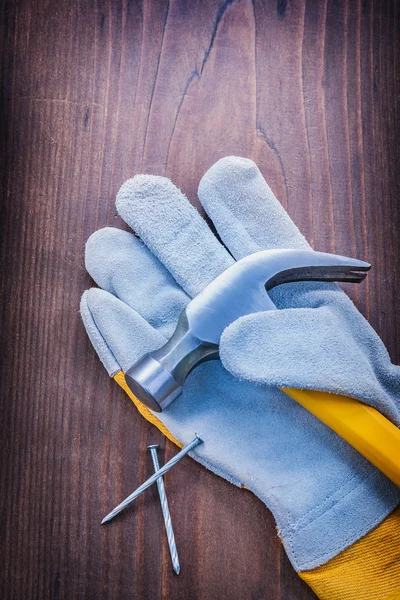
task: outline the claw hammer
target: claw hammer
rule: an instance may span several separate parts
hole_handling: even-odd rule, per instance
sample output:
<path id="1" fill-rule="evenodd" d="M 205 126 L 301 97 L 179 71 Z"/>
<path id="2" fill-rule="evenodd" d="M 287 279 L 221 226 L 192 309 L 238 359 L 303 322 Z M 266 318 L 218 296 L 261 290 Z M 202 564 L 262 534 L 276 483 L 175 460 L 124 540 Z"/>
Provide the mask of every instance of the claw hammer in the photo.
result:
<path id="1" fill-rule="evenodd" d="M 277 309 L 268 294 L 269 290 L 278 285 L 296 281 L 332 281 L 361 282 L 372 265 L 362 261 L 342 256 L 308 250 L 294 250 L 280 249 L 257 252 L 238 261 L 228 268 L 191 301 L 181 313 L 175 332 L 166 344 L 157 350 L 146 354 L 132 365 L 125 375 L 127 384 L 135 396 L 153 411 L 161 412 L 182 393 L 184 381 L 191 370 L 205 360 L 218 358 L 219 341 L 225 328 L 240 317 L 256 312 Z M 321 391 L 280 388 L 288 395 L 312 413 L 355 448 L 397 485 L 400 486 L 400 430 L 377 410 L 350 397 Z"/>

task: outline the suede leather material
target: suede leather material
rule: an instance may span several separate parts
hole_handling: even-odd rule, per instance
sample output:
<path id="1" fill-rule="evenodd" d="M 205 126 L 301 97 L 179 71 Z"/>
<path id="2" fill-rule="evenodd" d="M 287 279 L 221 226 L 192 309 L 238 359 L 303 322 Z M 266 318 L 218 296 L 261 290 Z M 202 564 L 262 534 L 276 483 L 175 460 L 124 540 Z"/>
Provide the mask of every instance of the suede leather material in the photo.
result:
<path id="1" fill-rule="evenodd" d="M 274 289 L 273 300 L 283 310 L 249 316 L 232 325 L 224 334 L 221 350 L 225 366 L 234 371 L 235 377 L 217 361 L 202 364 L 189 375 L 182 395 L 165 411 L 157 416 L 177 439 L 186 444 L 198 433 L 205 441 L 191 453 L 194 458 L 231 482 L 244 484 L 260 497 L 273 512 L 290 560 L 297 570 L 307 570 L 324 563 L 364 535 L 385 518 L 400 500 L 399 490 L 350 446 L 304 409 L 274 386 L 289 382 L 295 387 L 305 380 L 312 389 L 325 379 L 353 390 L 355 397 L 364 397 L 368 386 L 360 386 L 360 396 L 352 378 L 362 354 L 362 368 L 380 397 L 379 408 L 399 419 L 396 398 L 397 373 L 375 333 L 367 329 L 367 350 L 365 355 L 363 331 L 359 331 L 361 316 L 337 286 L 330 284 L 290 284 Z M 146 352 L 162 345 L 173 330 L 182 307 L 231 263 L 233 259 L 269 247 L 309 247 L 306 242 L 273 195 L 256 166 L 247 159 L 228 157 L 218 162 L 203 178 L 199 188 L 199 197 L 231 254 L 218 242 L 197 212 L 168 179 L 151 176 L 137 176 L 124 185 L 118 195 L 117 206 L 122 217 L 140 235 L 146 246 L 132 234 L 107 227 L 91 237 L 86 247 L 86 265 L 93 278 L 104 290 L 93 289 L 84 294 L 81 305 L 82 317 L 92 343 L 111 376 L 121 368 L 126 371 L 136 359 Z M 312 368 L 298 351 L 297 334 L 304 340 L 334 334 L 338 327 L 350 332 L 335 338 L 329 353 L 325 362 L 322 350 L 317 369 Z M 335 347 L 341 356 L 351 353 L 358 352 L 343 376 L 332 357 Z M 329 326 L 324 323 L 325 310 L 331 310 L 333 303 L 335 317 Z M 382 373 L 392 372 L 395 384 L 382 382 Z M 290 310 L 296 323 L 296 336 L 287 329 L 294 326 Z M 357 331 L 352 333 L 352 313 Z M 272 329 L 274 342 L 268 342 Z M 321 336 L 316 330 L 322 324 Z M 251 358 L 244 357 L 248 349 Z"/>
<path id="2" fill-rule="evenodd" d="M 391 363 L 385 347 L 366 321 L 357 311 L 348 297 L 340 290 L 309 290 L 301 297 L 302 301 L 317 308 L 291 308 L 274 312 L 254 314 L 240 319 L 225 330 L 221 339 L 220 356 L 225 367 L 236 376 L 255 383 L 305 389 L 315 389 L 354 397 L 376 408 L 396 424 L 400 425 L 400 369 Z"/>
<path id="3" fill-rule="evenodd" d="M 138 175 L 121 186 L 116 203 L 118 212 L 125 221 L 131 225 L 150 250 L 156 255 L 182 288 L 192 297 L 197 294 L 218 275 L 234 262 L 231 256 L 221 245 L 196 210 L 170 180 L 163 177 Z"/>
<path id="4" fill-rule="evenodd" d="M 355 397 L 376 408 L 395 423 L 400 426 L 400 367 L 392 364 L 384 344 L 347 296 L 336 284 L 307 283 L 284 284 L 272 290 L 269 294 L 278 308 L 294 310 L 253 314 L 240 319 L 227 328 L 221 340 L 220 356 L 224 366 L 237 377 L 258 383 L 283 387 L 296 387 L 304 389 L 316 389 Z M 309 245 L 276 199 L 254 163 L 244 158 L 228 158 L 217 162 L 205 175 L 199 185 L 199 197 L 203 206 L 236 260 L 249 254 L 269 248 L 311 249 Z M 265 206 L 269 206 L 266 220 Z M 236 186 L 231 183 L 241 180 Z"/>

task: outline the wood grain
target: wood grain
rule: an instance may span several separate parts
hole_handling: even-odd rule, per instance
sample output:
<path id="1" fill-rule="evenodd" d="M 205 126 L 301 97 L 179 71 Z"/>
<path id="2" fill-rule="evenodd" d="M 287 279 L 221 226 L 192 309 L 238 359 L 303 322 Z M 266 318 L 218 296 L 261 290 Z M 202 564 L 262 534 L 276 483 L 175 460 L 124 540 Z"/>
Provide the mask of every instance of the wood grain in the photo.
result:
<path id="1" fill-rule="evenodd" d="M 296 223 L 317 249 L 362 257 L 374 263 L 366 284 L 348 291 L 383 339 L 394 362 L 400 362 L 400 321 L 397 310 L 400 266 L 399 147 L 399 2 L 365 0 L 184 1 L 2 0 L 0 19 L 2 51 L 2 113 L 0 142 L 2 162 L 1 245 L 1 366 L 0 597 L 5 600 L 168 598 L 303 600 L 315 597 L 293 571 L 278 541 L 272 516 L 255 497 L 224 482 L 187 458 L 166 480 L 182 567 L 179 578 L 172 575 L 156 491 L 152 490 L 108 529 L 98 525 L 105 513 L 150 474 L 146 444 L 161 443 L 166 461 L 176 449 L 138 415 L 120 389 L 108 379 L 87 339 L 78 314 L 79 295 L 92 284 L 82 265 L 84 242 L 93 231 L 105 225 L 124 226 L 115 211 L 114 199 L 121 182 L 138 172 L 168 175 L 197 207 L 196 188 L 203 173 L 216 159 L 233 153 L 253 158 Z"/>

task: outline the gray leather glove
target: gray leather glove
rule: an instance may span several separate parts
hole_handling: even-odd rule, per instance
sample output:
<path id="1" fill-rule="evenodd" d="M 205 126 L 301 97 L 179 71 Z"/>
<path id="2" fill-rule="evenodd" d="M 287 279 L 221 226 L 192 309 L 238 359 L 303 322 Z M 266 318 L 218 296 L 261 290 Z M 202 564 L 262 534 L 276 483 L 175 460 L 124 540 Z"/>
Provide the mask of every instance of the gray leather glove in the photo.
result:
<path id="1" fill-rule="evenodd" d="M 202 364 L 189 375 L 182 395 L 162 413 L 155 415 L 140 406 L 142 413 L 179 441 L 187 444 L 197 432 L 205 442 L 194 450 L 193 457 L 218 474 L 239 485 L 245 485 L 261 498 L 273 513 L 290 560 L 297 571 L 308 571 L 328 562 L 378 525 L 399 502 L 399 490 L 350 446 L 275 386 L 284 385 L 341 391 L 374 404 L 393 420 L 398 420 L 399 369 L 391 365 L 382 343 L 340 289 L 327 284 L 291 284 L 273 290 L 273 301 L 284 310 L 246 317 L 233 324 L 222 336 L 221 357 L 230 374 L 218 360 Z M 214 223 L 226 249 L 179 190 L 167 178 L 139 175 L 124 184 L 117 197 L 117 211 L 140 237 L 110 227 L 93 233 L 86 246 L 86 268 L 100 288 L 85 292 L 80 307 L 87 332 L 108 373 L 124 386 L 123 374 L 140 356 L 163 345 L 173 332 L 180 313 L 186 303 L 235 260 L 255 251 L 271 248 L 308 248 L 308 245 L 272 193 L 254 162 L 233 156 L 219 161 L 204 175 L 199 188 L 199 198 Z M 313 339 L 313 348 L 305 348 Z"/>

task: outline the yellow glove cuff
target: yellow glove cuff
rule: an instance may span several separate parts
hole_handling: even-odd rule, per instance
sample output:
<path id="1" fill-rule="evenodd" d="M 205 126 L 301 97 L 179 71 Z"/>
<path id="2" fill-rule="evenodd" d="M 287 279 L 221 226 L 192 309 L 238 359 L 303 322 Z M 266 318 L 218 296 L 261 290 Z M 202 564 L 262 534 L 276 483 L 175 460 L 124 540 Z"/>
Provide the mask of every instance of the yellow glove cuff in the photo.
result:
<path id="1" fill-rule="evenodd" d="M 400 598 L 400 506 L 377 527 L 344 551 L 324 565 L 312 570 L 299 573 L 300 577 L 312 588 L 321 600 L 394 600 Z"/>

